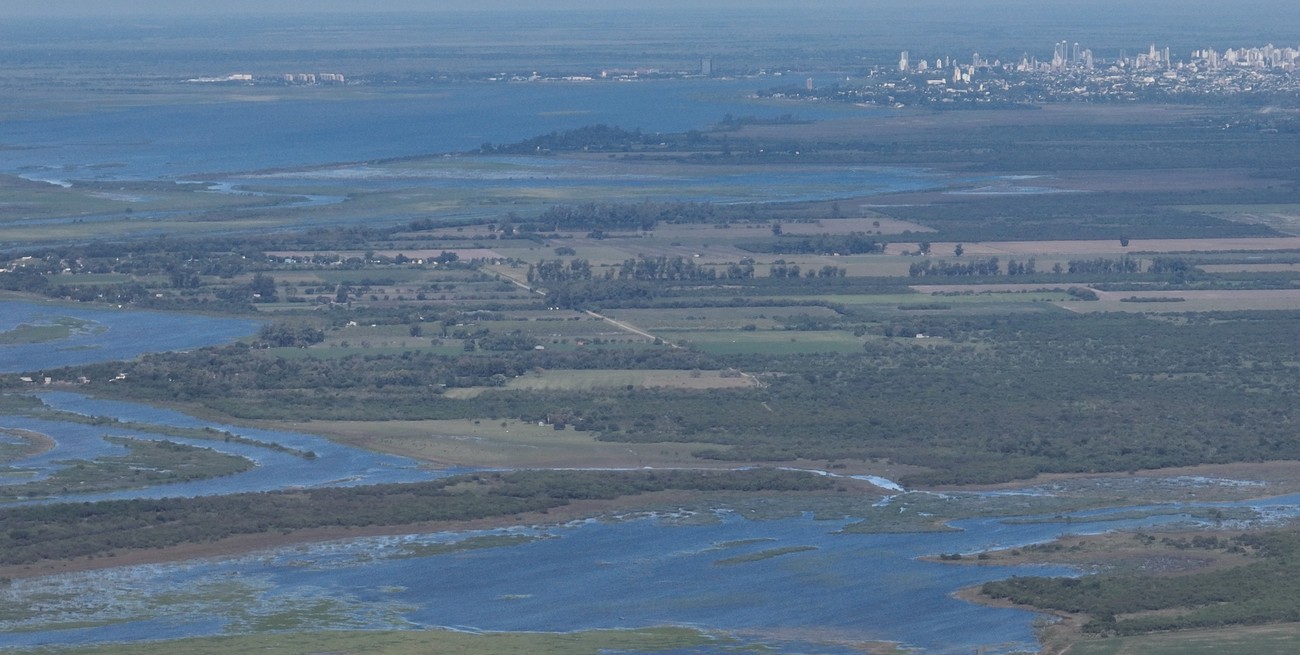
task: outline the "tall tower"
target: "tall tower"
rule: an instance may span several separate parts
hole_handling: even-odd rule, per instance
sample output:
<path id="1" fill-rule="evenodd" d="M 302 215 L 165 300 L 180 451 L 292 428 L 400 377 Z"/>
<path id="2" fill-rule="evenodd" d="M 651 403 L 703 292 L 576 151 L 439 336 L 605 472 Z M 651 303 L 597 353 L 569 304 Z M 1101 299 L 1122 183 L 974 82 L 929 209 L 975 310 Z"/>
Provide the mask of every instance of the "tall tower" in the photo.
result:
<path id="1" fill-rule="evenodd" d="M 907 72 L 909 65 L 909 58 L 908 51 L 903 50 L 900 55 L 898 66 L 900 72 Z"/>

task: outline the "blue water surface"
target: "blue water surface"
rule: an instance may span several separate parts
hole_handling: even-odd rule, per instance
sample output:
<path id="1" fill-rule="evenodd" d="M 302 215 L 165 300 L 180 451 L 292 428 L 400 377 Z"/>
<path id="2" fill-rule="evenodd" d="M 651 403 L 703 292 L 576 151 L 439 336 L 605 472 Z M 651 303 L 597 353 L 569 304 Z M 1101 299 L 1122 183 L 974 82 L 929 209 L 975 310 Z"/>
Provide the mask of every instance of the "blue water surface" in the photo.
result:
<path id="1" fill-rule="evenodd" d="M 234 426 L 198 419 L 176 411 L 134 403 L 104 400 L 67 392 L 49 392 L 39 395 L 44 403 L 53 409 L 90 416 L 112 417 L 124 422 L 191 428 L 209 428 L 315 455 L 314 459 L 250 444 L 203 439 L 193 439 L 107 425 L 94 425 L 22 416 L 0 416 L 0 426 L 44 433 L 55 440 L 56 446 L 44 454 L 12 462 L 10 466 L 44 475 L 67 465 L 68 460 L 92 460 L 99 457 L 125 454 L 126 447 L 104 440 L 104 436 L 113 436 L 174 441 L 242 456 L 256 463 L 255 469 L 223 477 L 92 494 L 71 493 L 33 501 L 85 501 L 213 495 L 286 489 L 421 481 L 463 472 L 457 468 L 433 471 L 422 468 L 413 460 L 342 445 L 314 435 Z M 0 473 L 0 483 L 19 483 L 32 478 L 12 477 L 7 479 Z"/>
<path id="2" fill-rule="evenodd" d="M 228 342 L 255 333 L 260 325 L 258 321 L 177 313 L 170 313 L 46 302 L 0 300 L 0 332 L 9 331 L 22 324 L 51 324 L 60 317 L 69 317 L 91 322 L 87 329 L 74 332 L 69 338 L 41 343 L 0 344 L 0 373 L 23 372 L 108 361 L 131 360 L 145 353 L 198 348 Z"/>
<path id="3" fill-rule="evenodd" d="M 127 641 L 153 635 L 211 635 L 248 625 L 248 616 L 288 616 L 326 600 L 336 608 L 324 627 L 388 629 L 440 627 L 497 631 L 563 631 L 672 624 L 692 626 L 774 646 L 779 653 L 858 653 L 857 643 L 888 641 L 933 654 L 1033 652 L 1040 648 L 1033 631 L 1037 615 L 1024 610 L 978 606 L 952 597 L 956 589 L 1012 575 L 1070 575 L 1071 568 L 952 565 L 917 559 L 926 555 L 1012 547 L 1049 540 L 1066 533 L 1082 534 L 1191 521 L 1184 513 L 1107 521 L 1118 509 L 1082 513 L 1040 522 L 1016 524 L 993 518 L 958 521 L 959 532 L 896 534 L 841 533 L 846 520 L 815 520 L 809 516 L 756 522 L 722 511 L 717 522 L 700 525 L 660 515 L 611 522 L 585 521 L 559 526 L 371 538 L 287 548 L 231 559 L 133 567 L 13 582 L 10 598 L 43 592 L 51 611 L 68 611 L 83 619 L 121 619 L 120 623 L 99 627 L 10 634 L 0 637 L 0 646 Z M 517 545 L 422 556 L 412 548 L 485 535 L 519 535 L 537 538 Z M 1196 506 L 1250 507 L 1276 515 L 1297 516 L 1299 495 L 1270 499 Z M 229 594 L 231 584 L 245 590 L 249 603 L 234 610 L 203 598 L 213 588 Z M 766 559 L 728 564 L 725 559 L 789 546 L 810 548 Z M 174 606 L 153 606 L 161 596 L 178 599 Z M 732 652 L 721 646 L 691 652 Z M 148 608 L 146 621 L 135 619 L 142 608 Z"/>
<path id="4" fill-rule="evenodd" d="M 763 83 L 749 80 L 676 79 L 632 82 L 548 83 L 461 82 L 436 85 L 417 90 L 386 89 L 382 94 L 357 98 L 304 99 L 179 103 L 0 122 L 0 161 L 0 171 L 51 181 L 78 179 L 172 179 L 275 168 L 305 166 L 476 150 L 485 142 L 510 143 L 543 134 L 600 123 L 651 132 L 674 132 L 708 128 L 728 114 L 769 118 L 790 113 L 801 119 L 831 118 L 874 110 L 833 105 L 768 106 L 747 98 Z"/>

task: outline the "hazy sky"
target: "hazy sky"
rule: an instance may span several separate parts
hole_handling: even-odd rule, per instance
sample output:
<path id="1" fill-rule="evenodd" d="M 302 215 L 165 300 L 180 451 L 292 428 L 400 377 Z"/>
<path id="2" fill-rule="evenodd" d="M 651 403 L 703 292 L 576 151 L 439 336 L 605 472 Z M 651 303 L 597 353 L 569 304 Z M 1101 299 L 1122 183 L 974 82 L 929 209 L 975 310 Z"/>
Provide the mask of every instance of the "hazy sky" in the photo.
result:
<path id="1" fill-rule="evenodd" d="M 0 0 L 0 16 L 71 16 L 148 14 L 165 15 L 343 12 L 348 11 L 434 11 L 496 9 L 587 9 L 625 7 L 648 7 L 665 8 L 702 6 L 698 0 L 658 0 L 649 3 L 632 0 L 342 0 L 211 0 L 201 3 L 184 0 Z M 789 5 L 775 0 L 710 0 L 706 6 L 739 7 L 754 5 Z M 847 0 L 813 0 L 818 3 L 841 3 Z"/>
<path id="2" fill-rule="evenodd" d="M 746 8 L 837 9 L 868 11 L 874 6 L 896 8 L 915 6 L 920 10 L 944 7 L 956 12 L 983 12 L 1018 7 L 1050 12 L 1053 7 L 1078 6 L 1076 0 L 210 0 L 203 2 L 184 0 L 0 0 L 0 17 L 27 16 L 81 16 L 142 14 L 173 15 L 405 11 L 511 10 L 638 9 L 727 9 L 740 11 Z M 1272 10 L 1293 5 L 1295 0 L 1255 0 L 1246 4 L 1208 0 L 1145 0 L 1141 3 L 1152 12 L 1171 11 L 1186 12 L 1230 10 L 1235 13 L 1253 13 L 1261 17 L 1268 16 Z M 1134 5 L 1128 0 L 1088 0 L 1095 10 L 1105 12 L 1107 5 Z"/>

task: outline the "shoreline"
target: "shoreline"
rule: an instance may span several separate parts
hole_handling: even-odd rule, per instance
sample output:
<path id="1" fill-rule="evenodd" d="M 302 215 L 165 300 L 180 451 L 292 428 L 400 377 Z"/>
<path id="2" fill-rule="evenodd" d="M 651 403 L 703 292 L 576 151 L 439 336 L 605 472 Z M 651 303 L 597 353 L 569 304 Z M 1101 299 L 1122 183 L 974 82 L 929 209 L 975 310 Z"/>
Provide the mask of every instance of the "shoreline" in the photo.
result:
<path id="1" fill-rule="evenodd" d="M 635 512 L 638 503 L 629 503 L 626 497 L 606 500 L 575 500 L 568 504 L 542 511 L 461 521 L 426 522 L 385 526 L 312 528 L 287 532 L 243 534 L 203 543 L 189 543 L 161 548 L 132 550 L 108 555 L 0 566 L 0 579 L 26 579 L 131 566 L 172 563 L 194 560 L 231 558 L 295 545 L 324 543 L 369 537 L 490 530 L 524 525 L 549 526 L 602 517 L 621 512 Z M 667 491 L 639 495 L 630 498 L 643 500 L 646 505 L 656 502 L 666 504 L 688 501 L 689 492 Z"/>
<path id="2" fill-rule="evenodd" d="M 37 456 L 49 452 L 57 446 L 57 442 L 52 438 L 44 433 L 18 428 L 9 428 L 0 426 L 0 434 L 6 434 L 14 437 L 26 443 L 27 447 L 24 451 L 16 455 L 11 461 Z"/>
<path id="3" fill-rule="evenodd" d="M 611 499 L 575 500 L 546 510 L 460 521 L 440 521 L 378 526 L 313 528 L 284 532 L 233 535 L 211 542 L 182 544 L 160 548 L 134 550 L 102 555 L 0 566 L 0 579 L 24 579 L 129 566 L 234 557 L 260 551 L 296 545 L 322 543 L 368 537 L 499 529 L 518 526 L 552 526 L 580 520 L 596 520 L 618 514 L 662 510 L 664 506 L 689 504 L 700 498 L 700 492 L 671 490 L 653 492 Z M 1156 479 L 1190 471 L 1206 473 L 1237 470 L 1242 467 L 1289 470 L 1300 470 L 1300 460 L 1251 464 L 1208 465 L 1176 469 L 1145 471 L 1143 476 Z M 943 561 L 938 552 L 918 558 L 939 563 L 967 565 L 1007 565 L 1006 557 L 978 560 L 972 557 L 957 561 Z M 977 492 L 982 489 L 1005 490 L 1042 481 L 1036 478 L 1032 481 L 960 488 L 946 487 L 941 489 L 951 492 Z M 1116 474 L 1053 474 L 1051 480 L 1086 480 Z M 1297 490 L 1276 489 L 1272 492 L 1235 500 L 1261 500 L 1297 492 Z M 879 488 L 869 482 L 847 477 L 838 478 L 845 483 Z M 936 489 L 911 489 L 905 493 L 941 493 Z M 1048 557 L 1030 563 L 1062 561 Z M 1101 536 L 1121 531 L 1111 530 Z"/>

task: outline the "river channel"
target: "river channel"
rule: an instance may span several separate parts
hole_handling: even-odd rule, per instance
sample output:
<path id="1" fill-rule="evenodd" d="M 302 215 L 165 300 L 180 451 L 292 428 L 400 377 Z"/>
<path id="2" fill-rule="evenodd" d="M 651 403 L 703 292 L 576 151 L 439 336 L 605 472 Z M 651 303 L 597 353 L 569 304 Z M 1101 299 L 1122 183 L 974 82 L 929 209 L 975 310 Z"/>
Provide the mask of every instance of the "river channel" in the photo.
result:
<path id="1" fill-rule="evenodd" d="M 922 560 L 925 555 L 974 552 L 1047 541 L 1063 534 L 1198 523 L 1191 513 L 1196 508 L 1251 509 L 1262 520 L 1300 516 L 1300 495 L 1244 502 L 1175 504 L 1055 514 L 1032 521 L 986 518 L 955 521 L 951 532 L 872 534 L 842 530 L 854 518 L 816 519 L 809 515 L 755 521 L 731 510 L 681 510 L 554 525 L 524 525 L 492 531 L 364 538 L 283 548 L 236 557 L 115 568 L 12 581 L 0 594 L 0 649 L 159 639 L 285 629 L 409 629 L 433 627 L 491 631 L 561 631 L 679 624 L 792 653 L 852 653 L 864 642 L 894 642 L 929 654 L 1037 651 L 1034 612 L 972 605 L 951 596 L 959 588 L 1015 574 L 1069 574 L 1061 567 L 958 566 Z M 90 501 L 425 480 L 457 471 L 430 471 L 407 459 L 346 447 L 312 435 L 220 424 L 159 407 L 97 399 L 65 391 L 44 391 L 38 395 L 51 410 L 85 416 L 110 417 L 121 422 L 93 425 L 48 414 L 0 416 L 0 426 L 42 432 L 56 440 L 53 450 L 9 464 L 27 477 L 0 480 L 4 485 L 46 474 L 75 459 L 85 460 L 123 452 L 105 436 L 169 439 L 240 455 L 257 463 L 250 471 L 219 478 L 97 494 L 70 494 L 29 502 Z M 144 347 L 111 336 L 158 322 L 154 313 L 70 308 L 6 302 L 5 321 L 15 325 L 43 315 L 72 316 L 109 327 L 88 331 L 99 346 L 74 351 L 104 359 L 136 356 Z M 168 320 L 189 322 L 181 341 L 144 340 L 150 349 L 219 343 L 251 331 L 253 322 L 169 315 Z M 4 362 L 11 370 L 33 370 L 60 351 L 39 343 L 10 346 Z M 216 429 L 282 449 L 235 441 L 189 439 L 150 431 L 149 426 Z M 862 503 L 907 511 L 905 503 L 870 497 Z M 875 483 L 905 498 L 907 491 L 878 478 Z M 312 451 L 316 458 L 304 458 L 289 451 Z"/>

